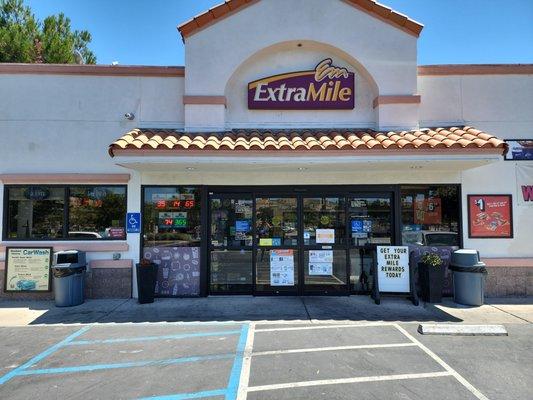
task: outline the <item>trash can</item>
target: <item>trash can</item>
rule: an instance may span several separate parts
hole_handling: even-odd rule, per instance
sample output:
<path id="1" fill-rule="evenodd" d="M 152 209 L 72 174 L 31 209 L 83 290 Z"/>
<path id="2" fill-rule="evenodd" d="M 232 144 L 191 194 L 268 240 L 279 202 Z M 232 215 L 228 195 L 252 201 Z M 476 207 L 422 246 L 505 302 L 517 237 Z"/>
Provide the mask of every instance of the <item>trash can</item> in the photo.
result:
<path id="1" fill-rule="evenodd" d="M 487 272 L 484 263 L 480 261 L 478 251 L 474 250 L 461 249 L 453 252 L 449 268 L 453 273 L 454 302 L 466 305 L 479 306 L 484 305 L 484 293 L 485 279 Z"/>
<path id="2" fill-rule="evenodd" d="M 54 280 L 55 304 L 59 307 L 75 306 L 84 303 L 84 282 L 86 266 L 85 252 L 74 250 L 67 250 L 54 253 L 54 262 L 52 268 L 52 272 Z"/>

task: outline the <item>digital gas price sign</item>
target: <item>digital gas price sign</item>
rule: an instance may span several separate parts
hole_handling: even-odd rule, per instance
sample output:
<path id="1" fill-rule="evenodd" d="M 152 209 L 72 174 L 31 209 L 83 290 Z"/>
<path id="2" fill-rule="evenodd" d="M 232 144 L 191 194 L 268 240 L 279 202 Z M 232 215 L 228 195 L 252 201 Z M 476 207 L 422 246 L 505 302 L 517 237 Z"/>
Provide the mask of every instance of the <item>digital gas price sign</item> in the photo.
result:
<path id="1" fill-rule="evenodd" d="M 195 207 L 195 200 L 157 200 L 155 204 L 156 209 L 171 209 L 175 210 L 186 209 L 191 209 Z"/>
<path id="2" fill-rule="evenodd" d="M 183 228 L 187 228 L 187 212 L 159 212 L 159 227 L 162 229 Z"/>

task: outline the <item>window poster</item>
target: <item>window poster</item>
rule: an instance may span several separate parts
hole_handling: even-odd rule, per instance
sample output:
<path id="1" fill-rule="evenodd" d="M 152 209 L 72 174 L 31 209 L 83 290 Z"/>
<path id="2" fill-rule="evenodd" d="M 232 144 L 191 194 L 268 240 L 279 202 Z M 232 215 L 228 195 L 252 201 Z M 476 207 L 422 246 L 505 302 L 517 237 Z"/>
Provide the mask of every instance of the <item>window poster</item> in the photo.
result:
<path id="1" fill-rule="evenodd" d="M 316 229 L 316 243 L 335 243 L 335 230 L 333 229 Z"/>
<path id="2" fill-rule="evenodd" d="M 432 197 L 424 198 L 424 195 L 419 195 L 415 197 L 414 208 L 414 224 L 442 224 L 442 218 L 441 197 Z"/>
<path id="3" fill-rule="evenodd" d="M 53 251 L 53 247 L 33 247 L 31 248 L 6 248 L 6 254 L 5 277 L 5 292 L 12 292 L 23 291 L 30 292 L 46 292 L 51 290 L 50 268 Z"/>
<path id="4" fill-rule="evenodd" d="M 409 248 L 406 246 L 377 246 L 377 259 L 378 277 L 379 291 L 384 292 L 405 293 L 410 292 L 409 261 Z"/>
<path id="5" fill-rule="evenodd" d="M 333 250 L 309 250 L 309 275 L 333 275 Z"/>
<path id="6" fill-rule="evenodd" d="M 468 195 L 468 212 L 469 234 L 469 238 L 513 238 L 512 213 L 512 195 Z"/>
<path id="7" fill-rule="evenodd" d="M 271 286 L 294 286 L 294 254 L 293 250 L 270 250 L 270 282 Z"/>
<path id="8" fill-rule="evenodd" d="M 143 257 L 158 265 L 155 292 L 155 296 L 164 297 L 195 296 L 200 294 L 200 247 L 174 247 L 156 246 L 154 247 L 144 247 L 143 252 Z"/>

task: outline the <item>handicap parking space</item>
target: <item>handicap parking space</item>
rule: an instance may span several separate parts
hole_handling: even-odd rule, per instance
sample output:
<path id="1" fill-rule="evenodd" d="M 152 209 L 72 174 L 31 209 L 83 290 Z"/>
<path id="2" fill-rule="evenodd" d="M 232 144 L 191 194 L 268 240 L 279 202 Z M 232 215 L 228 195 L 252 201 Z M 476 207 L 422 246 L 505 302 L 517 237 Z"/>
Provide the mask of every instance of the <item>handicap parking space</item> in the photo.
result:
<path id="1" fill-rule="evenodd" d="M 232 359 L 215 361 L 204 361 L 170 365 L 161 365 L 88 371 L 77 371 L 69 373 L 53 373 L 18 377 L 5 384 L 5 388 L 0 389 L 1 397 L 9 400 L 47 399 L 131 399 L 148 398 L 156 396 L 182 395 L 186 393 L 192 395 L 207 394 L 201 398 L 216 398 L 217 393 L 222 395 L 227 385 L 233 361 Z M 214 396 L 209 396 L 210 391 Z"/>
<path id="2" fill-rule="evenodd" d="M 247 336 L 248 323 L 222 324 L 186 324 L 100 325 L 79 327 L 67 336 L 55 335 L 55 343 L 27 360 L 21 361 L 0 378 L 0 398 L 82 398 L 123 399 L 154 398 L 160 399 L 211 398 L 236 398 L 242 363 L 243 351 Z"/>

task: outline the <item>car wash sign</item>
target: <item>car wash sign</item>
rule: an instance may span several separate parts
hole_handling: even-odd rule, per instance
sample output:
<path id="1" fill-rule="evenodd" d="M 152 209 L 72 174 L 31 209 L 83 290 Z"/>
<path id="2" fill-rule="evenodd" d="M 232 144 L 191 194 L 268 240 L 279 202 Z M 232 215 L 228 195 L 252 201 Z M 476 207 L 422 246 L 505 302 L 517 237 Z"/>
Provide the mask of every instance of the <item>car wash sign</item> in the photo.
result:
<path id="1" fill-rule="evenodd" d="M 328 58 L 323 60 L 312 70 L 293 72 L 263 78 L 252 82 L 248 84 L 248 109 L 274 110 L 321 110 L 344 109 L 353 109 L 355 105 L 355 75 L 346 68 L 333 65 L 332 59 Z"/>

